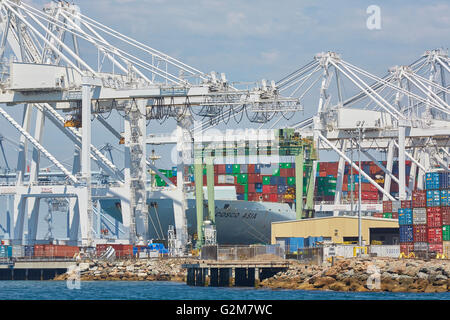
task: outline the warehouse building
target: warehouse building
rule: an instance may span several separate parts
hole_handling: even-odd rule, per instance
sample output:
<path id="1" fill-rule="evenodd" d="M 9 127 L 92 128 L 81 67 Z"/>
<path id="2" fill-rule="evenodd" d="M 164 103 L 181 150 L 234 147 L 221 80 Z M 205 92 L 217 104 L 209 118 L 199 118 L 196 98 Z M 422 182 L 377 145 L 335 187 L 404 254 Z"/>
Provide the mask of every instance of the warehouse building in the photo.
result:
<path id="1" fill-rule="evenodd" d="M 328 217 L 277 222 L 273 222 L 271 226 L 271 243 L 276 244 L 278 240 L 293 237 L 323 237 L 324 242 L 341 243 L 358 241 L 358 217 L 346 216 L 332 216 Z M 361 229 L 362 239 L 366 244 L 370 244 L 375 241 L 380 242 L 385 245 L 399 244 L 399 227 L 397 219 L 385 219 L 369 217 L 362 217 L 361 222 Z"/>

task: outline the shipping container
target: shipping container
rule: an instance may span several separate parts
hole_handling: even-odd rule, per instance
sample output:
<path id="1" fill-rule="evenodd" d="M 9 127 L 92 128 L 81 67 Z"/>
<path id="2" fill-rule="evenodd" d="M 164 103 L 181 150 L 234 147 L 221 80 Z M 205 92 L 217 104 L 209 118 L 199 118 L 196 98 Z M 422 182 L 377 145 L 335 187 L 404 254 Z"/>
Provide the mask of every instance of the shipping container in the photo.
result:
<path id="1" fill-rule="evenodd" d="M 435 172 L 427 172 L 425 176 L 425 186 L 426 190 L 440 189 L 440 177 L 439 173 Z"/>
<path id="2" fill-rule="evenodd" d="M 442 228 L 442 235 L 443 241 L 450 241 L 450 225 L 444 225 Z"/>
<path id="3" fill-rule="evenodd" d="M 386 212 L 391 212 L 392 214 L 392 201 L 384 201 L 382 202 L 383 206 L 383 213 Z"/>
<path id="4" fill-rule="evenodd" d="M 227 174 L 226 165 L 224 164 L 221 164 L 217 165 L 217 174 L 222 175 L 223 175 Z"/>
<path id="5" fill-rule="evenodd" d="M 383 213 L 383 218 L 390 219 L 392 219 L 392 213 Z"/>
<path id="6" fill-rule="evenodd" d="M 225 173 L 228 174 L 232 174 L 233 172 L 233 165 L 231 164 L 226 164 L 225 167 Z"/>
<path id="7" fill-rule="evenodd" d="M 427 226 L 425 225 L 414 225 L 413 228 L 414 236 L 413 234 L 414 240 L 414 242 L 423 242 L 427 243 L 428 241 L 428 233 Z"/>
<path id="8" fill-rule="evenodd" d="M 245 186 L 243 185 L 235 185 L 236 192 L 237 194 L 241 194 L 245 193 Z"/>
<path id="9" fill-rule="evenodd" d="M 426 209 L 427 213 L 427 223 L 428 227 L 442 227 L 442 221 L 441 208 L 439 207 L 429 207 Z"/>
<path id="10" fill-rule="evenodd" d="M 441 207 L 442 221 L 443 225 L 450 225 L 450 207 Z"/>
<path id="11" fill-rule="evenodd" d="M 450 189 L 450 172 L 441 172 L 440 175 L 440 189 Z"/>
<path id="12" fill-rule="evenodd" d="M 413 218 L 412 209 L 406 208 L 400 208 L 398 211 L 398 215 L 399 225 L 413 225 Z M 408 241 L 403 241 L 406 242 L 410 242 Z"/>
<path id="13" fill-rule="evenodd" d="M 428 242 L 431 243 L 440 243 L 443 241 L 442 232 L 442 227 L 428 227 Z"/>
<path id="14" fill-rule="evenodd" d="M 271 176 L 262 176 L 262 184 L 265 185 L 270 185 L 271 183 Z"/>
<path id="15" fill-rule="evenodd" d="M 427 190 L 426 193 L 426 201 L 427 207 L 439 207 L 440 205 L 440 191 L 438 190 Z"/>
<path id="16" fill-rule="evenodd" d="M 426 206 L 426 191 L 418 190 L 414 190 L 412 193 L 412 207 L 415 208 L 425 208 Z"/>
<path id="17" fill-rule="evenodd" d="M 414 242 L 414 252 L 427 252 L 428 250 L 428 243 L 426 242 Z"/>
<path id="18" fill-rule="evenodd" d="M 278 199 L 278 194 L 276 193 L 273 193 L 269 194 L 269 201 L 272 202 L 279 202 Z"/>
<path id="19" fill-rule="evenodd" d="M 450 197 L 449 199 L 450 194 L 450 190 L 444 189 L 442 190 L 440 190 L 440 205 L 443 207 L 449 207 L 450 205 Z"/>
<path id="20" fill-rule="evenodd" d="M 401 201 L 401 208 L 412 208 L 411 201 L 409 200 L 405 200 Z"/>
<path id="21" fill-rule="evenodd" d="M 450 257 L 450 241 L 443 241 L 443 253 L 448 260 Z"/>
<path id="22" fill-rule="evenodd" d="M 426 208 L 414 208 L 412 209 L 413 215 L 413 224 L 416 225 L 426 225 L 427 223 L 427 217 Z"/>
<path id="23" fill-rule="evenodd" d="M 408 242 L 410 243 L 400 243 L 400 252 L 407 256 L 411 253 L 414 252 L 414 243 L 412 242 Z"/>
<path id="24" fill-rule="evenodd" d="M 399 226 L 400 236 L 400 242 L 403 243 L 411 243 L 414 241 L 413 232 L 413 226 L 411 225 L 401 225 Z"/>
<path id="25" fill-rule="evenodd" d="M 443 244 L 441 243 L 430 243 L 428 246 L 428 251 L 431 253 L 442 254 L 443 252 Z"/>
<path id="26" fill-rule="evenodd" d="M 4 245 L 0 245 L 0 258 L 8 258 L 12 257 L 12 246 Z"/>

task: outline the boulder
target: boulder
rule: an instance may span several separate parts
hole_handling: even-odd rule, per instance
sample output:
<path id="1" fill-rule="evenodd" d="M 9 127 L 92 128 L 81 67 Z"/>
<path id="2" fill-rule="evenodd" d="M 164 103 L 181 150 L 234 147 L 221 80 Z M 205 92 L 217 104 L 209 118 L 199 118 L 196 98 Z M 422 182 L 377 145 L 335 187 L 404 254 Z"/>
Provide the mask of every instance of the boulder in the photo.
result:
<path id="1" fill-rule="evenodd" d="M 348 291 L 348 288 L 346 284 L 338 281 L 333 283 L 327 287 L 331 290 L 336 291 Z"/>
<path id="2" fill-rule="evenodd" d="M 317 288 L 321 288 L 325 286 L 328 286 L 336 281 L 334 278 L 327 276 L 323 277 L 321 277 L 316 279 L 313 284 L 314 287 Z"/>

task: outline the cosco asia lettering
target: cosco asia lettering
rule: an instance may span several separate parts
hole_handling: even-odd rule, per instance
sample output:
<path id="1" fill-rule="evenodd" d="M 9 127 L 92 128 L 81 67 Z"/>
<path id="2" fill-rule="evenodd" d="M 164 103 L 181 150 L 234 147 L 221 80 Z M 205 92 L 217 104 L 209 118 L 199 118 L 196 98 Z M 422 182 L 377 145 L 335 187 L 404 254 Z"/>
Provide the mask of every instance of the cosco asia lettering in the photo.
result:
<path id="1" fill-rule="evenodd" d="M 250 304 L 246 305 L 222 305 L 220 309 L 221 314 L 226 315 L 272 315 L 272 305 L 255 305 Z"/>

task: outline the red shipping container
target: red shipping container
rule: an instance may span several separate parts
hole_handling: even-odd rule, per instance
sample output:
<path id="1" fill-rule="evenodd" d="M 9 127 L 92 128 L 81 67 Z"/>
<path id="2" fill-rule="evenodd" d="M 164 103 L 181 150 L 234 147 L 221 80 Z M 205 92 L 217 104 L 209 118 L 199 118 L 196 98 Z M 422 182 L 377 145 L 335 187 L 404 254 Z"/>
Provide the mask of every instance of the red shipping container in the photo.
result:
<path id="1" fill-rule="evenodd" d="M 361 183 L 361 191 L 364 192 L 378 192 L 377 188 L 371 184 L 369 183 Z M 359 190 L 358 189 L 356 184 L 355 188 L 356 186 L 355 190 Z"/>
<path id="2" fill-rule="evenodd" d="M 243 185 L 237 185 L 235 186 L 236 190 L 236 193 L 241 194 L 245 193 L 245 186 Z"/>
<path id="3" fill-rule="evenodd" d="M 442 228 L 440 227 L 429 227 L 428 230 L 428 241 L 430 244 L 435 243 L 442 243 L 443 239 L 442 234 Z"/>
<path id="4" fill-rule="evenodd" d="M 390 201 L 383 201 L 383 213 L 389 213 L 393 211 L 392 202 Z"/>
<path id="5" fill-rule="evenodd" d="M 428 242 L 428 233 L 427 226 L 425 225 L 414 225 L 413 228 L 413 232 L 414 242 Z"/>
<path id="6" fill-rule="evenodd" d="M 373 212 L 372 217 L 379 218 L 383 218 L 383 213 L 374 213 Z"/>
<path id="7" fill-rule="evenodd" d="M 264 202 L 269 202 L 270 200 L 270 194 L 268 193 L 263 193 L 262 196 L 263 199 L 261 200 Z"/>
<path id="8" fill-rule="evenodd" d="M 249 195 L 251 193 L 256 193 L 256 191 L 255 184 L 251 183 L 251 185 L 249 182 L 248 187 L 248 191 Z"/>
<path id="9" fill-rule="evenodd" d="M 398 212 L 393 212 L 392 215 L 392 219 L 398 219 Z"/>
<path id="10" fill-rule="evenodd" d="M 277 193 L 278 189 L 277 191 L 277 186 L 275 185 L 263 185 L 263 190 L 262 190 L 264 194 Z"/>
<path id="11" fill-rule="evenodd" d="M 406 255 L 407 256 L 412 252 L 414 251 L 414 243 L 400 243 L 400 252 Z"/>
<path id="12" fill-rule="evenodd" d="M 218 165 L 217 166 L 217 173 L 220 174 L 226 174 L 226 165 L 224 164 L 220 164 Z"/>
<path id="13" fill-rule="evenodd" d="M 255 164 L 248 164 L 248 171 L 246 171 L 250 174 L 255 173 Z"/>
<path id="14" fill-rule="evenodd" d="M 402 200 L 401 203 L 401 208 L 411 208 L 411 201 L 409 200 Z"/>
<path id="15" fill-rule="evenodd" d="M 412 193 L 412 207 L 415 208 L 425 208 L 426 206 L 426 191 L 420 190 L 414 190 Z"/>
<path id="16" fill-rule="evenodd" d="M 429 244 L 429 252 L 432 252 L 442 254 L 443 252 L 443 245 L 442 243 L 438 244 L 439 243 L 435 243 L 433 244 Z"/>
<path id="17" fill-rule="evenodd" d="M 257 183 L 256 178 L 256 174 L 248 174 L 248 183 L 251 184 Z"/>
<path id="18" fill-rule="evenodd" d="M 272 193 L 270 194 L 269 195 L 269 201 L 272 202 L 278 202 L 278 194 Z"/>
<path id="19" fill-rule="evenodd" d="M 257 194 L 253 192 L 249 192 L 248 195 L 248 201 L 258 201 Z"/>
<path id="20" fill-rule="evenodd" d="M 289 177 L 289 169 L 285 168 L 280 168 L 280 176 L 283 177 Z"/>
<path id="21" fill-rule="evenodd" d="M 255 183 L 262 183 L 263 180 L 263 176 L 260 174 L 255 174 Z"/>
<path id="22" fill-rule="evenodd" d="M 442 227 L 442 219 L 441 208 L 439 207 L 429 207 L 426 209 L 427 215 L 427 223 L 428 227 Z"/>
<path id="23" fill-rule="evenodd" d="M 442 225 L 450 225 L 450 207 L 441 207 L 442 223 Z"/>

